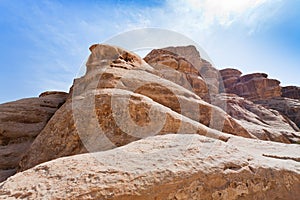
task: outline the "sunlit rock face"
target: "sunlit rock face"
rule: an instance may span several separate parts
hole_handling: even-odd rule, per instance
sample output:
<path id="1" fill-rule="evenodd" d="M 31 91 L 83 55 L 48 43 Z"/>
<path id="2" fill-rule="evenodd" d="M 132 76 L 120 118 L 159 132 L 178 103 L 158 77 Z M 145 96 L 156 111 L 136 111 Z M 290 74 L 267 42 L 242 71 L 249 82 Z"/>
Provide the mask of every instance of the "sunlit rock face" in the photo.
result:
<path id="1" fill-rule="evenodd" d="M 295 98 L 294 88 L 287 90 L 281 94 L 282 89 L 277 80 L 268 79 L 267 74 L 257 73 L 243 76 L 239 70 L 233 69 L 217 70 L 207 61 L 202 58 L 196 48 L 192 46 L 154 49 L 143 59 L 134 53 L 118 47 L 97 44 L 90 47 L 91 53 L 86 63 L 86 74 L 74 80 L 69 94 L 58 92 L 45 92 L 38 98 L 27 99 L 0 105 L 0 182 L 0 199 L 122 199 L 126 200 L 157 199 L 183 199 L 298 199 L 300 188 L 300 151 L 299 116 L 300 100 Z"/>
<path id="2" fill-rule="evenodd" d="M 172 55 L 172 62 L 166 63 L 163 69 L 159 67 L 161 60 L 155 58 L 148 64 L 138 56 L 123 49 L 106 45 L 95 45 L 91 48 L 91 54 L 86 64 L 87 68 L 85 76 L 75 80 L 71 92 L 71 98 L 58 110 L 31 146 L 29 150 L 20 162 L 20 171 L 24 170 L 46 161 L 61 157 L 94 151 L 100 151 L 122 146 L 136 140 L 155 134 L 180 133 L 195 133 L 223 139 L 229 134 L 238 135 L 250 138 L 255 138 L 237 121 L 220 108 L 204 101 L 201 96 L 209 96 L 204 92 L 208 91 L 205 84 L 200 84 L 200 89 L 193 79 L 203 81 L 193 66 L 186 60 L 173 53 L 163 51 L 168 58 Z M 222 123 L 216 126 L 212 125 L 215 117 Z M 170 76 L 165 78 L 165 68 L 170 68 Z M 176 77 L 182 77 L 182 82 L 178 83 Z M 180 83 L 184 85 L 191 85 L 191 87 L 184 87 Z M 171 77 L 171 73 L 176 74 Z"/>
<path id="3" fill-rule="evenodd" d="M 249 74 L 241 76 L 241 72 L 237 70 L 233 69 L 224 69 L 220 71 L 224 82 L 225 89 L 224 92 L 236 94 L 239 96 L 244 97 L 252 101 L 261 100 L 267 99 L 275 97 L 281 97 L 281 92 L 280 81 L 273 79 L 269 79 L 267 74 L 263 73 L 257 73 Z"/>

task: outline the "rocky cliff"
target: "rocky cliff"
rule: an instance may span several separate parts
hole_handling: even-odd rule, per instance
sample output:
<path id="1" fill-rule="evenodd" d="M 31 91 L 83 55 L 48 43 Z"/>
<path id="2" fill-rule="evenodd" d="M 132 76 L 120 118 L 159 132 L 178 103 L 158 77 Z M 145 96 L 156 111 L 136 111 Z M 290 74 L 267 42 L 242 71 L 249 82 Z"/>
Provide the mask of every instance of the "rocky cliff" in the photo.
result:
<path id="1" fill-rule="evenodd" d="M 86 75 L 75 79 L 69 93 L 45 92 L 38 98 L 27 99 L 0 105 L 1 181 L 18 171 L 16 175 L 9 178 L 0 185 L 0 198 L 55 199 L 254 199 L 294 199 L 299 195 L 300 187 L 300 150 L 299 115 L 300 104 L 294 92 L 281 88 L 280 82 L 260 73 L 245 75 L 234 69 L 217 70 L 207 61 L 202 58 L 195 47 L 169 47 L 162 49 L 154 49 L 143 59 L 131 52 L 121 48 L 107 45 L 97 44 L 90 47 L 91 53 L 86 63 Z"/>
<path id="2" fill-rule="evenodd" d="M 257 104 L 261 104 L 267 108 L 272 109 L 279 111 L 282 115 L 294 122 L 300 128 L 300 88 L 295 86 L 291 86 L 283 87 L 280 86 L 280 81 L 273 79 L 268 79 L 268 75 L 263 73 L 258 73 L 242 75 L 242 73 L 238 70 L 230 68 L 220 70 L 220 73 L 224 82 L 224 92 L 232 93 L 245 98 L 254 102 Z"/>
<path id="3" fill-rule="evenodd" d="M 225 88 L 224 92 L 236 94 L 240 96 L 248 99 L 253 101 L 258 100 L 268 99 L 274 97 L 281 97 L 281 92 L 280 81 L 273 79 L 269 79 L 267 74 L 263 73 L 256 73 L 244 75 L 239 71 L 234 69 L 224 69 L 220 71 L 224 84 Z"/>

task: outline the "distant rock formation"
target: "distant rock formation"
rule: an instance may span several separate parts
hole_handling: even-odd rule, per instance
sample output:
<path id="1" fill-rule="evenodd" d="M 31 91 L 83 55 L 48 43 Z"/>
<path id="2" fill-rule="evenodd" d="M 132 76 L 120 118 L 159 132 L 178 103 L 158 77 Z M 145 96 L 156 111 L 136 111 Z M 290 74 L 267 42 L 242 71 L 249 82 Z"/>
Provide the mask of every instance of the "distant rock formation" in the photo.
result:
<path id="1" fill-rule="evenodd" d="M 241 72 L 237 70 L 231 69 L 224 69 L 219 71 L 223 79 L 226 93 L 231 93 L 236 94 L 239 96 L 244 97 L 251 101 L 262 100 L 281 96 L 281 92 L 280 81 L 273 79 L 268 79 L 268 75 L 264 73 L 257 73 L 249 74 L 241 76 Z"/>
<path id="2" fill-rule="evenodd" d="M 273 109 L 278 111 L 284 115 L 291 120 L 300 128 L 300 100 L 287 98 L 281 97 L 277 97 L 275 98 L 274 98 L 266 100 L 255 101 L 255 103 L 263 105 L 267 108 Z"/>
<path id="3" fill-rule="evenodd" d="M 190 90 L 196 94 L 204 100 L 210 102 L 209 91 L 207 84 L 201 75 L 198 69 L 193 66 L 188 60 L 170 51 L 162 49 L 154 49 L 143 59 L 151 66 L 158 71 L 157 74 L 162 77 L 166 79 L 184 87 L 189 90 Z M 177 50 L 175 47 L 171 50 Z"/>
<path id="4" fill-rule="evenodd" d="M 41 131 L 55 112 L 64 102 L 67 97 L 67 93 L 57 92 L 47 92 L 41 94 L 39 98 L 32 98 L 24 99 L 0 105 L 0 182 L 16 172 L 16 168 L 23 155 L 28 149 L 36 137 Z"/>
<path id="5" fill-rule="evenodd" d="M 286 98 L 296 99 L 300 100 L 300 87 L 292 86 L 288 86 L 286 87 L 282 87 L 282 97 L 288 97 Z"/>
<path id="6" fill-rule="evenodd" d="M 150 137 L 113 150 L 62 158 L 42 164 L 12 177 L 0 185 L 0 194 L 2 199 L 10 198 L 47 199 L 121 199 L 126 200 L 159 199 L 200 200 L 215 199 L 283 199 L 296 200 L 300 195 L 300 185 L 299 158 L 300 145 L 290 145 L 231 136 L 229 140 L 225 142 L 198 135 L 180 135 L 171 134 L 167 135 Z"/>
<path id="7" fill-rule="evenodd" d="M 238 120 L 247 130 L 250 133 L 257 138 L 263 140 L 268 140 L 286 143 L 295 143 L 299 141 L 300 135 L 299 129 L 295 123 L 288 118 L 281 114 L 277 111 L 268 109 L 262 106 L 264 102 L 256 102 L 259 104 L 256 104 L 243 98 L 233 94 L 227 94 L 223 93 L 216 96 L 215 98 L 221 101 L 226 101 L 227 104 L 226 111 L 229 115 Z M 269 108 L 276 107 L 281 108 L 284 104 L 282 105 L 274 105 Z M 298 104 L 298 111 L 300 108 L 300 104 Z M 265 100 L 266 102 L 270 102 L 270 100 Z"/>

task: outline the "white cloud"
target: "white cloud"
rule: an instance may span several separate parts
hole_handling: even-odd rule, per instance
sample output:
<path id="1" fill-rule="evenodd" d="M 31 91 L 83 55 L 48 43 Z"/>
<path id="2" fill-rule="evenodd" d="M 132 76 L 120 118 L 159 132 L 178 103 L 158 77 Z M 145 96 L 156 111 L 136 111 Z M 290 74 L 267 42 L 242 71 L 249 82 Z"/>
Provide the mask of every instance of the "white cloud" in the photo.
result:
<path id="1" fill-rule="evenodd" d="M 170 12 L 165 13 L 165 17 L 171 17 L 174 21 L 176 20 L 181 26 L 186 27 L 186 25 L 191 26 L 194 28 L 205 30 L 206 29 L 210 29 L 215 25 L 224 27 L 228 27 L 235 22 L 240 23 L 248 27 L 250 31 L 252 31 L 257 28 L 255 27 L 274 14 L 274 10 L 276 10 L 280 7 L 280 3 L 283 0 L 167 0 L 166 9 Z"/>

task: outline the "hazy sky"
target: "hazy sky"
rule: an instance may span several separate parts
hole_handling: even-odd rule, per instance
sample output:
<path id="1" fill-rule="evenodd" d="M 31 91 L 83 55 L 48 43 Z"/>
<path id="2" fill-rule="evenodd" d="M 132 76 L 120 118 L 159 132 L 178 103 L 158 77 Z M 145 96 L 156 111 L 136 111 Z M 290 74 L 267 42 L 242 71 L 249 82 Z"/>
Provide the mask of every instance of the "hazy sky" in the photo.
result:
<path id="1" fill-rule="evenodd" d="M 88 48 L 91 44 L 100 43 L 115 35 L 132 29 L 150 27 L 169 29 L 185 35 L 197 42 L 207 53 L 217 68 L 233 67 L 239 69 L 245 73 L 256 72 L 267 72 L 270 77 L 281 80 L 282 85 L 300 85 L 299 75 L 300 71 L 300 0 L 193 0 L 139 1 L 119 0 L 87 1 L 83 0 L 71 1 L 61 1 L 0 0 L 0 44 L 1 48 L 0 87 L 0 103 L 27 97 L 36 96 L 40 93 L 47 90 L 68 90 L 82 63 L 89 54 Z"/>

